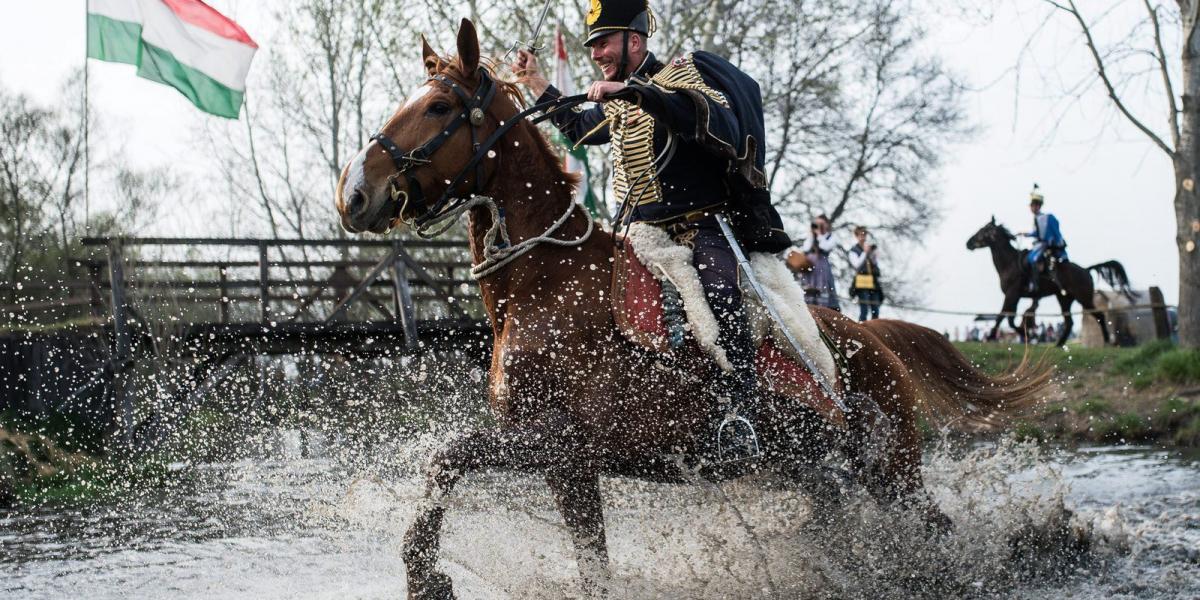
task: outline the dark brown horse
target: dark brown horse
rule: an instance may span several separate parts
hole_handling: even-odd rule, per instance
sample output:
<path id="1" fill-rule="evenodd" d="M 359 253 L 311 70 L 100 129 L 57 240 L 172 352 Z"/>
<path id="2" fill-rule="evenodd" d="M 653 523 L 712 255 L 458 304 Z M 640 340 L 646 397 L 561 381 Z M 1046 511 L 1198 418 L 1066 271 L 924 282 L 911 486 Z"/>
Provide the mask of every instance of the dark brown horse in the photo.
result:
<path id="1" fill-rule="evenodd" d="M 1077 301 L 1097 320 L 1105 342 L 1110 341 L 1107 324 L 1102 312 L 1096 310 L 1094 302 L 1095 288 L 1091 273 L 1096 272 L 1111 286 L 1129 295 L 1129 282 L 1123 266 L 1114 259 L 1085 268 L 1066 260 L 1056 267 L 1053 277 L 1049 272 L 1035 272 L 1026 260 L 1027 251 L 1018 250 L 1011 243 L 1017 238 L 1002 225 L 997 224 L 994 217 L 967 241 L 967 249 L 990 248 L 994 264 L 1000 278 L 1001 288 L 1004 294 L 1004 302 L 988 338 L 996 339 L 1000 325 L 1006 316 L 1011 327 L 1025 340 L 1041 297 L 1053 295 L 1058 301 L 1063 315 L 1063 327 L 1056 344 L 1063 347 L 1070 335 L 1074 322 L 1070 312 L 1072 304 Z M 1022 325 L 1018 326 L 1015 320 L 1017 306 L 1021 298 L 1031 298 L 1033 302 L 1023 315 Z M 1031 291 L 1029 283 L 1031 277 L 1037 277 L 1037 284 Z"/>
<path id="2" fill-rule="evenodd" d="M 434 198 L 471 196 L 472 191 L 495 200 L 497 211 L 483 203 L 468 209 L 472 253 L 477 264 L 499 266 L 478 280 L 494 334 L 489 401 L 500 427 L 466 433 L 433 455 L 427 473 L 427 498 L 406 535 L 403 552 L 411 598 L 453 598 L 451 580 L 437 568 L 439 539 L 445 508 L 438 503 L 465 474 L 484 469 L 512 469 L 544 476 L 572 536 L 586 594 L 603 594 L 607 579 L 607 552 L 599 479 L 603 475 L 681 482 L 695 481 L 674 457 L 691 453 L 712 433 L 714 400 L 707 388 L 717 367 L 696 351 L 657 355 L 628 343 L 615 326 L 609 297 L 615 237 L 591 226 L 588 214 L 573 203 L 575 178 L 567 173 L 536 127 L 518 115 L 519 93 L 482 66 L 475 27 L 464 19 L 457 36 L 458 57 L 441 59 L 425 44 L 424 65 L 431 78 L 386 123 L 380 133 L 343 172 L 336 201 L 343 225 L 352 232 L 386 232 L 396 221 L 420 223 L 442 204 Z M 812 310 L 820 326 L 848 356 L 841 390 L 871 399 L 886 417 L 886 448 L 855 475 L 882 501 L 909 500 L 936 523 L 946 519 L 922 491 L 921 440 L 916 423 L 919 406 L 937 405 L 954 415 L 984 419 L 1028 404 L 1040 394 L 1049 372 L 1024 366 L 1011 376 L 992 378 L 976 370 L 935 331 L 898 321 L 874 321 L 864 326 L 825 309 Z M 849 428 L 828 427 L 815 412 L 792 400 L 771 396 L 758 411 L 764 458 L 758 468 L 800 480 L 817 470 L 825 453 L 840 447 L 857 462 L 867 464 L 856 424 L 866 420 L 852 413 Z M 552 239 L 577 245 L 539 243 L 507 263 L 494 263 L 498 214 L 512 249 L 552 231 Z M 487 139 L 505 123 L 510 127 L 490 150 L 472 143 Z M 482 99 L 493 84 L 498 90 L 485 107 Z M 430 154 L 429 140 L 444 139 Z M 486 156 L 476 169 L 471 156 Z M 475 114 L 466 126 L 455 122 Z"/>

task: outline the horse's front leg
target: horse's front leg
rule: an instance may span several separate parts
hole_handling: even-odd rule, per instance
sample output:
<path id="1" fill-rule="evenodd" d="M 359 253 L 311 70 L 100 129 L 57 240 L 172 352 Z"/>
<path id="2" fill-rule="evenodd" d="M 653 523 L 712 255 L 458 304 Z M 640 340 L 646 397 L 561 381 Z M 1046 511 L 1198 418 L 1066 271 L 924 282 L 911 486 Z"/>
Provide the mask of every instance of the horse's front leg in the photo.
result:
<path id="1" fill-rule="evenodd" d="M 581 578 L 582 589 L 586 597 L 603 597 L 608 593 L 609 574 L 602 501 L 599 485 L 599 476 L 592 470 L 581 465 L 574 468 L 558 468 L 548 473 L 546 479 L 566 524 L 571 534 Z"/>
<path id="2" fill-rule="evenodd" d="M 1017 329 L 1023 343 L 1027 343 L 1031 332 L 1035 330 L 1036 318 L 1036 313 L 1039 303 L 1039 299 L 1034 298 L 1031 304 L 1022 315 L 1021 326 Z"/>
<path id="3" fill-rule="evenodd" d="M 991 332 L 989 335 L 989 340 L 994 341 L 999 341 L 999 330 L 1006 316 L 1015 330 L 1016 326 L 1012 323 L 1020 297 L 1018 292 L 1014 294 L 1006 294 L 1001 311 L 997 316 Z"/>
<path id="4" fill-rule="evenodd" d="M 433 456 L 427 469 L 426 490 L 426 505 L 421 508 L 404 538 L 403 555 L 408 577 L 408 597 L 413 600 L 441 600 L 455 597 L 450 578 L 437 569 L 441 528 L 445 511 L 440 501 L 466 473 L 487 468 L 495 468 L 534 472 L 563 468 L 563 461 L 576 454 L 568 442 L 571 430 L 561 419 L 547 419 L 508 429 L 476 431 L 454 440 Z"/>

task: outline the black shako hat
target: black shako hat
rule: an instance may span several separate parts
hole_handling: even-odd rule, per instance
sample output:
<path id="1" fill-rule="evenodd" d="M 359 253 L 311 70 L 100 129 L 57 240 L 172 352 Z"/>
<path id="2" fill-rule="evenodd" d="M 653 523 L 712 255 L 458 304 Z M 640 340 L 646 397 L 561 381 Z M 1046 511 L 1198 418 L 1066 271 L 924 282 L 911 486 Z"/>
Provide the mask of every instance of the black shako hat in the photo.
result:
<path id="1" fill-rule="evenodd" d="M 653 33 L 656 25 L 647 0 L 590 0 L 590 9 L 586 16 L 587 36 L 583 46 L 589 46 L 599 38 L 616 31 L 631 31 L 640 33 L 648 37 Z"/>

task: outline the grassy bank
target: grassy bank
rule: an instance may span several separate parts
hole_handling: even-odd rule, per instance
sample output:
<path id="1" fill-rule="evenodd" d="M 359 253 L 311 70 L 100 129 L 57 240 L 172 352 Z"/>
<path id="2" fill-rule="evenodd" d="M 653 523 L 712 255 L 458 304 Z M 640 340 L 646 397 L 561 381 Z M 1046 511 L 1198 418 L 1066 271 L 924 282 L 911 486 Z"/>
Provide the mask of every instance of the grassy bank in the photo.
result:
<path id="1" fill-rule="evenodd" d="M 1093 348 L 1072 347 L 1068 350 L 1040 347 L 1030 348 L 1029 358 L 1034 361 L 1043 360 L 1055 367 L 1054 387 L 1044 402 L 1013 426 L 1018 435 L 1027 438 L 1068 442 L 1133 443 L 1152 443 L 1193 447 L 1200 446 L 1200 351 L 1177 348 L 1166 342 L 1156 342 L 1136 348 Z M 957 347 L 974 363 L 989 373 L 1000 373 L 1013 369 L 1021 360 L 1025 350 L 1021 346 L 983 343 L 957 343 Z"/>
<path id="2" fill-rule="evenodd" d="M 165 471 L 157 461 L 145 460 L 130 462 L 113 457 L 106 449 L 104 432 L 88 423 L 56 414 L 32 416 L 6 412 L 0 415 L 0 508 L 47 504 L 73 504 L 93 501 L 127 492 L 134 482 L 152 482 Z"/>

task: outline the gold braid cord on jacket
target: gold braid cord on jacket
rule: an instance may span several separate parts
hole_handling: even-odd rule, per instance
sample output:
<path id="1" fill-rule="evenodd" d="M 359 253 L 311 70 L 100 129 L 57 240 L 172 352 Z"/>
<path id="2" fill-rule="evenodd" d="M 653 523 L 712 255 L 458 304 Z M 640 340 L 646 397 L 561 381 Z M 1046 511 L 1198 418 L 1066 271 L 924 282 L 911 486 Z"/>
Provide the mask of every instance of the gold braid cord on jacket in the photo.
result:
<path id="1" fill-rule="evenodd" d="M 611 139 L 610 154 L 614 169 L 613 188 L 618 201 L 623 201 L 628 196 L 632 206 L 661 201 L 662 191 L 654 164 L 654 119 L 635 104 L 618 99 L 604 104 L 605 115 L 608 119 Z M 693 90 L 701 92 L 723 107 L 729 108 L 729 103 L 723 94 L 705 83 L 689 54 L 673 61 L 650 79 L 649 83 L 669 92 L 680 90 Z"/>
<path id="2" fill-rule="evenodd" d="M 654 119 L 635 104 L 615 99 L 604 105 L 604 111 L 609 120 L 610 142 L 610 154 L 613 165 L 613 188 L 616 198 L 623 203 L 627 197 L 631 206 L 661 201 L 662 195 L 661 186 L 654 168 Z"/>

